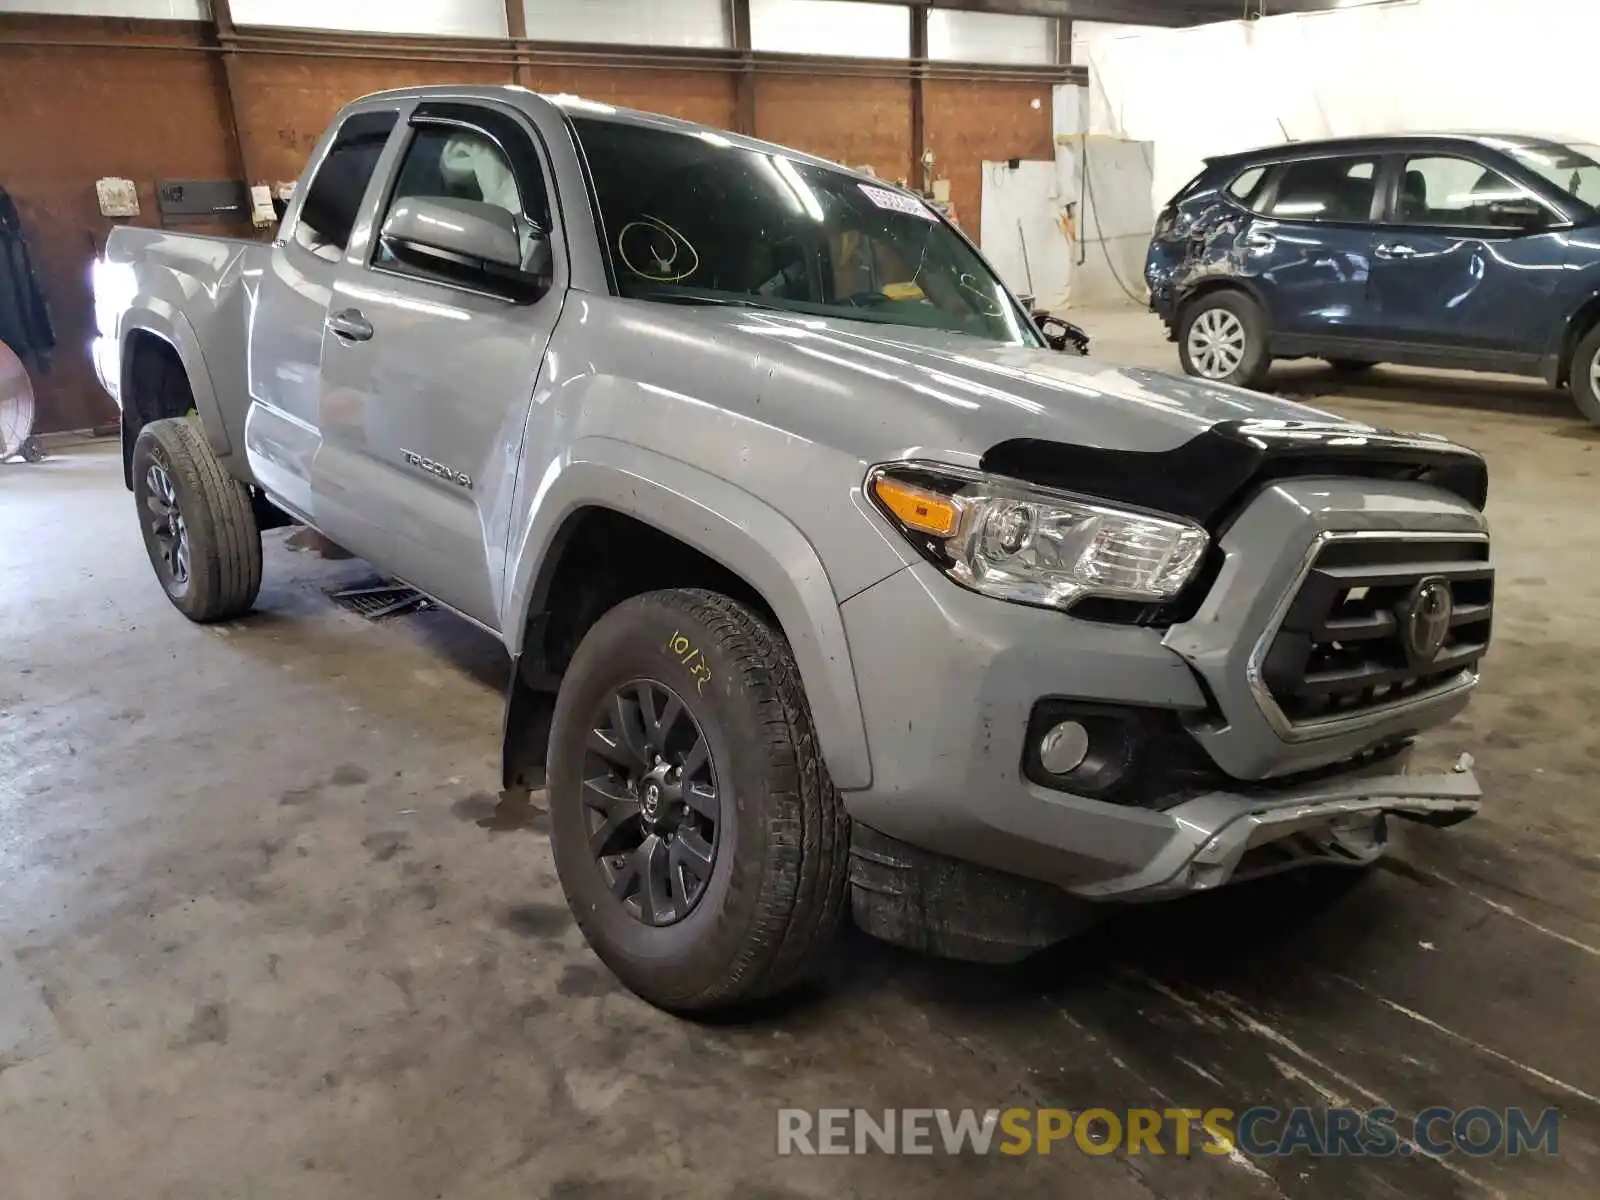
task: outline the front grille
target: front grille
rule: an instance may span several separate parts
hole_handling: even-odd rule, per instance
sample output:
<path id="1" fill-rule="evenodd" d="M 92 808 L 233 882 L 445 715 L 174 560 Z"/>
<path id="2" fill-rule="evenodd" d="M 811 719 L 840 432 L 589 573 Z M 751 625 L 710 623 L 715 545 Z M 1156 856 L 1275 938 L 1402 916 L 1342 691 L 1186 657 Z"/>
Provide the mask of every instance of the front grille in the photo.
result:
<path id="1" fill-rule="evenodd" d="M 1318 553 L 1281 622 L 1261 664 L 1260 679 L 1285 718 L 1293 725 L 1332 721 L 1417 700 L 1462 683 L 1488 649 L 1493 605 L 1493 574 L 1487 538 L 1418 539 L 1396 537 L 1331 539 Z M 1429 637 L 1429 625 L 1442 640 L 1435 650 Z M 1446 620 L 1441 591 L 1448 593 L 1450 603 Z"/>

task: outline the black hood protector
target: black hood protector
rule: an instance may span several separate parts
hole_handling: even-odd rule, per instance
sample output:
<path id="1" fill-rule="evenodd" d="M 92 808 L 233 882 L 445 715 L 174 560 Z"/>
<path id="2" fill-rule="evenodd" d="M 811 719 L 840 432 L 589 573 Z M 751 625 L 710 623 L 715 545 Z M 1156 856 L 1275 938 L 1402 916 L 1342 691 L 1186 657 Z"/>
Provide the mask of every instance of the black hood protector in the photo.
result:
<path id="1" fill-rule="evenodd" d="M 1191 518 L 1215 532 L 1261 487 L 1277 479 L 1323 475 L 1425 482 L 1455 495 L 1481 511 L 1487 500 L 1487 468 L 1479 453 L 1440 438 L 1383 431 L 1356 424 L 1245 420 L 1220 423 L 1164 453 L 1070 445 L 1035 439 L 1015 439 L 996 444 L 980 460 L 983 470 L 1035 484 Z"/>

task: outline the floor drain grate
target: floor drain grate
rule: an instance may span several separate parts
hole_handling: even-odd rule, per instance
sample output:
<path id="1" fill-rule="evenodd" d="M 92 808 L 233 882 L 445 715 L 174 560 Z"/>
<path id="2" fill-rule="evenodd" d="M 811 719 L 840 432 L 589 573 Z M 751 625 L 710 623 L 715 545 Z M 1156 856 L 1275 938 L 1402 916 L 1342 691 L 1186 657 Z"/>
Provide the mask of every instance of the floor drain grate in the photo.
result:
<path id="1" fill-rule="evenodd" d="M 359 585 L 329 590 L 327 594 L 334 602 L 347 610 L 372 621 L 421 610 L 430 606 L 427 598 L 413 588 L 398 582 L 375 579 Z"/>

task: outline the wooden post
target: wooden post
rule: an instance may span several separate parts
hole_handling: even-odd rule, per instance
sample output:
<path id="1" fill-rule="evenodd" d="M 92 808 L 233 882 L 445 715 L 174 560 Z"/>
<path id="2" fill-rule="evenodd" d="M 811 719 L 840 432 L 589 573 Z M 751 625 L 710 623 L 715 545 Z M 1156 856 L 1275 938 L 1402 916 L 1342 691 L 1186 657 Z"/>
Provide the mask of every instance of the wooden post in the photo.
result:
<path id="1" fill-rule="evenodd" d="M 932 181 L 927 178 L 923 160 L 927 145 L 925 123 L 925 83 L 928 54 L 928 7 L 917 5 L 910 8 L 912 74 L 910 87 L 912 163 L 910 181 L 914 190 L 925 193 L 931 190 Z"/>
<path id="2" fill-rule="evenodd" d="M 738 52 L 740 60 L 735 79 L 734 125 L 737 132 L 752 136 L 756 134 L 756 100 L 752 50 L 749 0 L 727 0 L 728 21 L 732 40 L 732 48 Z"/>
<path id="3" fill-rule="evenodd" d="M 259 178 L 253 173 L 254 161 L 248 147 L 240 121 L 238 97 L 243 89 L 240 73 L 240 61 L 234 50 L 236 34 L 231 12 L 230 0 L 212 0 L 213 29 L 217 42 L 221 48 L 229 123 L 237 150 L 239 171 L 247 188 L 256 183 L 272 183 L 263 177 Z M 245 219 L 250 220 L 248 212 Z"/>

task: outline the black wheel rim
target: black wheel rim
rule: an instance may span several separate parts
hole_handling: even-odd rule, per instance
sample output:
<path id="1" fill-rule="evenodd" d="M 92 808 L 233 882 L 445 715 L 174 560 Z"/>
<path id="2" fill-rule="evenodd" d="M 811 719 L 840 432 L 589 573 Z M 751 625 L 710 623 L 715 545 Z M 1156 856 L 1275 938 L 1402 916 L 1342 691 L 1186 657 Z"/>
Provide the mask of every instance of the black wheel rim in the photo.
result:
<path id="1" fill-rule="evenodd" d="M 177 589 L 186 588 L 190 575 L 190 551 L 187 527 L 167 463 L 156 456 L 145 473 L 144 517 L 164 580 Z"/>
<path id="2" fill-rule="evenodd" d="M 718 851 L 721 807 L 716 767 L 702 728 L 681 697 L 664 683 L 637 679 L 608 692 L 591 721 L 584 760 L 582 800 L 590 851 L 609 891 L 634 919 L 654 928 L 673 925 L 689 915 L 710 885 Z"/>

